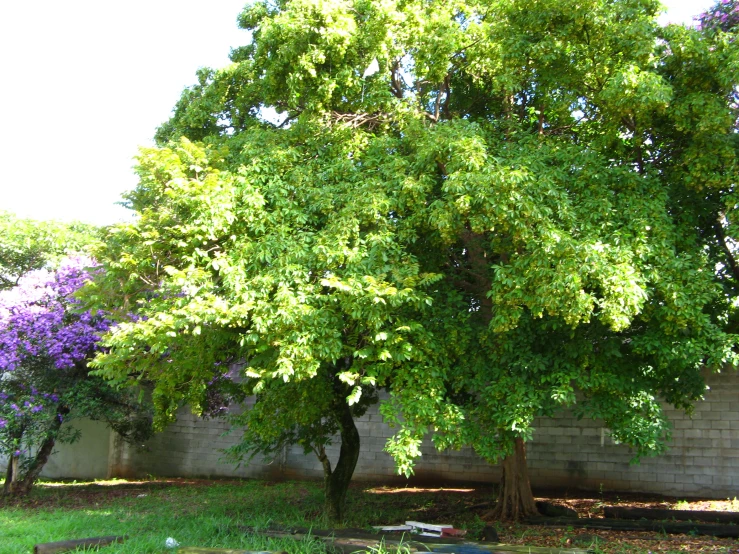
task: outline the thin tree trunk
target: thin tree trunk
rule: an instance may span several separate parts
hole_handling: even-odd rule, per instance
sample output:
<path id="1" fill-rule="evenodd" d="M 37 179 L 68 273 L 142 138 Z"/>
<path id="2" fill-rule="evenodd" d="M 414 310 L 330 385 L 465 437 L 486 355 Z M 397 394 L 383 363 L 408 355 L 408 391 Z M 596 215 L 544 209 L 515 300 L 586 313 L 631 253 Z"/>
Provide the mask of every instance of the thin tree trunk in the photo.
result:
<path id="1" fill-rule="evenodd" d="M 514 443 L 514 451 L 502 461 L 503 472 L 498 499 L 495 507 L 491 513 L 492 517 L 499 520 L 510 520 L 515 521 L 538 514 L 534 498 L 531 489 L 527 467 L 525 442 L 520 438 L 515 438 Z"/>
<path id="2" fill-rule="evenodd" d="M 3 495 L 9 495 L 12 483 L 16 480 L 17 476 L 16 474 L 17 470 L 17 459 L 15 456 L 11 456 L 8 460 L 8 464 L 6 470 L 6 475 L 3 490 Z"/>
<path id="3" fill-rule="evenodd" d="M 10 489 L 10 494 L 16 496 L 26 496 L 31 490 L 36 481 L 39 477 L 55 446 L 55 435 L 49 436 L 42 444 L 23 478 L 12 483 Z"/>
<path id="4" fill-rule="evenodd" d="M 336 415 L 340 426 L 341 445 L 339 459 L 334 469 L 327 476 L 326 471 L 326 464 L 324 464 L 325 484 L 325 513 L 328 520 L 334 523 L 342 523 L 344 519 L 344 511 L 347 492 L 360 454 L 360 438 L 349 406 L 342 397 L 341 405 L 337 407 Z"/>
<path id="5" fill-rule="evenodd" d="M 30 493 L 33 486 L 39 477 L 44 467 L 53 451 L 57 435 L 62 424 L 64 415 L 69 413 L 68 409 L 61 407 L 49 429 L 46 438 L 37 451 L 35 456 L 29 467 L 27 472 L 20 479 L 17 464 L 17 458 L 13 458 L 16 463 L 10 480 L 6 479 L 4 490 L 4 494 L 15 496 L 24 496 Z M 14 464 L 9 463 L 9 467 Z"/>
<path id="6" fill-rule="evenodd" d="M 11 454 L 7 461 L 6 476 L 3 491 L 3 495 L 9 495 L 13 484 L 18 480 L 19 464 L 19 458 L 16 456 Z M 25 427 L 21 425 L 21 428 L 14 433 L 10 438 L 10 443 L 18 445 L 22 440 Z"/>

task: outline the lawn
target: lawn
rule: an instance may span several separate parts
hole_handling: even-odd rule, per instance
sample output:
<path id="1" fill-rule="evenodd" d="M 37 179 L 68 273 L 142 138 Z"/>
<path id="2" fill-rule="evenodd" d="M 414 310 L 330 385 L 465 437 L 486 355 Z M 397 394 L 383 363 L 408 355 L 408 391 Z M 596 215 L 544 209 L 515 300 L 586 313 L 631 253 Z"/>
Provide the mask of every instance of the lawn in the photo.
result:
<path id="1" fill-rule="evenodd" d="M 0 554 L 27 554 L 38 543 L 111 535 L 128 535 L 126 542 L 100 549 L 101 554 L 166 553 L 165 540 L 170 536 L 183 545 L 261 550 L 282 550 L 292 553 L 326 552 L 322 543 L 268 538 L 244 528 L 265 528 L 273 525 L 327 528 L 321 517 L 322 495 L 319 482 L 214 481 L 183 479 L 141 481 L 116 480 L 79 483 L 41 483 L 29 498 L 9 501 L 0 499 Z M 389 487 L 355 484 L 349 494 L 346 526 L 366 528 L 374 524 L 395 524 L 410 519 L 431 522 L 451 523 L 467 530 L 471 538 L 477 538 L 485 524 L 486 506 L 479 506 L 492 498 L 491 488 L 426 489 Z M 597 551 L 605 553 L 690 552 L 739 552 L 739 542 L 731 539 L 683 536 L 666 536 L 653 533 L 622 533 L 495 524 L 502 542 L 534 546 L 570 546 L 589 547 L 597 536 Z M 596 495 L 592 497 L 559 493 L 546 497 L 575 508 L 582 517 L 599 517 L 599 508 L 604 504 L 677 506 L 677 499 Z M 733 502 L 691 503 L 683 500 L 679 508 L 733 509 Z"/>

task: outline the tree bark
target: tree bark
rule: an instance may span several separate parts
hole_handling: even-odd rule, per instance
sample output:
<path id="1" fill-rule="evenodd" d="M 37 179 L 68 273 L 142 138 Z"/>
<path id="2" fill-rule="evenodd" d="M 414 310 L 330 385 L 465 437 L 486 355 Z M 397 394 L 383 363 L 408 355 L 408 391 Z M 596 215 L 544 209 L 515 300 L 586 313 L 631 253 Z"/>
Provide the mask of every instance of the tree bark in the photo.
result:
<path id="1" fill-rule="evenodd" d="M 15 456 L 11 455 L 8 459 L 5 480 L 2 492 L 3 495 L 9 495 L 13 483 L 18 480 L 18 471 L 19 459 Z M 22 427 L 11 434 L 8 441 L 12 444 L 19 444 L 23 436 L 24 426 L 20 426 Z"/>
<path id="2" fill-rule="evenodd" d="M 39 476 L 52 451 L 56 440 L 52 437 L 48 437 L 43 443 L 39 449 L 29 469 L 22 478 L 11 481 L 9 487 L 6 481 L 5 494 L 13 496 L 24 496 L 28 495 Z"/>
<path id="3" fill-rule="evenodd" d="M 17 464 L 9 463 L 9 473 L 10 479 L 6 478 L 6 482 L 3 491 L 5 495 L 16 496 L 24 496 L 28 495 L 43 469 L 53 451 L 57 435 L 63 421 L 63 416 L 69 413 L 68 409 L 61 407 L 58 412 L 48 431 L 46 438 L 39 448 L 25 475 L 19 478 L 19 473 L 17 468 Z M 10 470 L 10 468 L 15 465 L 15 470 Z"/>
<path id="4" fill-rule="evenodd" d="M 4 485 L 3 490 L 3 495 L 9 495 L 11 488 L 12 484 L 16 481 L 17 477 L 17 458 L 11 456 L 8 460 Z"/>
<path id="5" fill-rule="evenodd" d="M 715 225 L 716 236 L 720 246 L 724 252 L 731 274 L 736 282 L 739 283 L 739 266 L 727 242 L 725 232 L 723 226 L 723 222 L 725 219 L 725 215 L 721 213 Z"/>
<path id="6" fill-rule="evenodd" d="M 17 495 L 24 496 L 28 494 L 39 477 L 55 446 L 55 437 L 50 437 L 45 440 L 33 461 L 28 471 L 23 477 L 23 479 L 17 482 Z"/>
<path id="7" fill-rule="evenodd" d="M 332 472 L 330 466 L 324 463 L 325 503 L 325 514 L 328 520 L 333 523 L 343 523 L 347 491 L 360 454 L 360 438 L 349 406 L 342 396 L 341 403 L 336 410 L 336 415 L 340 428 L 341 443 L 339 459 Z"/>
<path id="8" fill-rule="evenodd" d="M 525 442 L 520 438 L 515 438 L 514 443 L 514 451 L 502 461 L 503 472 L 498 499 L 495 507 L 491 513 L 492 517 L 499 520 L 508 520 L 517 521 L 524 518 L 539 515 L 531 489 L 527 467 Z"/>

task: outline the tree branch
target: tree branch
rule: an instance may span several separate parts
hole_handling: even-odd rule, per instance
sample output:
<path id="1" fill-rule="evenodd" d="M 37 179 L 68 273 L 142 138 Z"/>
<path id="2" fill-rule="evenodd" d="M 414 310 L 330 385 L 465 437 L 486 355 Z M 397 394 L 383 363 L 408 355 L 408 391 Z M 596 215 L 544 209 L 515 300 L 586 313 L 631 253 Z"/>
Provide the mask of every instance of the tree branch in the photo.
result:
<path id="1" fill-rule="evenodd" d="M 403 99 L 403 86 L 402 79 L 399 74 L 400 64 L 400 60 L 396 60 L 393 64 L 391 71 L 391 91 L 396 98 Z"/>
<path id="2" fill-rule="evenodd" d="M 331 463 L 327 455 L 323 446 L 321 445 L 316 448 L 314 447 L 313 449 L 319 460 L 322 464 L 324 471 L 325 476 L 330 476 L 332 472 Z"/>
<path id="3" fill-rule="evenodd" d="M 725 253 L 729 267 L 730 267 L 733 278 L 739 283 L 739 266 L 727 243 L 722 221 L 726 218 L 722 212 L 715 224 L 716 235 L 720 245 Z"/>
<path id="4" fill-rule="evenodd" d="M 371 114 L 363 113 L 348 113 L 332 112 L 329 117 L 333 123 L 343 123 L 352 128 L 357 128 L 365 125 L 370 130 L 372 130 L 384 122 L 389 120 L 389 116 L 384 113 L 375 113 Z"/>
<path id="5" fill-rule="evenodd" d="M 444 81 L 444 86 L 446 93 L 446 95 L 441 108 L 441 112 L 447 120 L 450 115 L 449 112 L 449 106 L 451 94 L 450 78 L 451 80 L 450 74 L 446 74 Z"/>
<path id="6" fill-rule="evenodd" d="M 442 105 L 444 106 L 444 111 L 448 113 L 448 105 L 450 93 L 449 84 L 450 78 L 448 74 L 447 75 L 439 88 L 436 96 L 433 114 L 426 112 L 427 118 L 435 122 L 439 121 Z M 445 97 L 443 104 L 442 103 L 442 97 Z"/>

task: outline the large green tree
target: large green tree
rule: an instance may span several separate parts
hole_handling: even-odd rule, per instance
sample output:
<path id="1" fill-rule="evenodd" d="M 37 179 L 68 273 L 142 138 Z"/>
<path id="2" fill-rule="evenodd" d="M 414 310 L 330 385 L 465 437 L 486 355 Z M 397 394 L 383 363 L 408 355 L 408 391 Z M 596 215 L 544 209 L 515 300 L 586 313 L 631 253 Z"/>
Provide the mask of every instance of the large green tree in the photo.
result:
<path id="1" fill-rule="evenodd" d="M 468 371 L 456 373 L 451 399 L 464 408 L 465 419 L 457 429 L 436 438 L 440 445 L 472 444 L 492 461 L 503 454 L 503 484 L 495 514 L 514 518 L 535 511 L 525 471 L 525 442 L 531 435 L 533 418 L 569 406 L 579 415 L 603 419 L 617 440 L 635 447 L 635 456 L 662 452 L 670 433 L 661 402 L 688 409 L 705 391 L 700 369 L 735 361 L 727 322 L 735 296 L 732 227 L 724 212 L 733 210 L 736 148 L 734 92 L 737 74 L 731 69 L 737 54 L 732 35 L 671 26 L 659 29 L 654 22 L 656 2 L 539 2 L 498 4 L 497 18 L 484 27 L 484 37 L 496 36 L 501 55 L 493 75 L 469 74 L 463 79 L 478 91 L 467 103 L 486 99 L 487 116 L 468 124 L 472 114 L 429 131 L 430 139 L 417 141 L 416 168 L 425 160 L 427 172 L 442 180 L 442 193 L 430 203 L 428 222 L 443 213 L 450 223 L 428 230 L 448 235 L 435 245 L 448 248 L 447 259 L 438 261 L 457 289 L 468 292 L 467 305 L 477 306 L 477 346 L 465 354 Z M 402 463 L 409 444 L 420 440 L 426 415 L 415 416 L 412 402 L 398 403 L 406 421 L 418 421 L 417 432 L 399 438 L 392 448 Z M 499 89 L 497 103 L 483 92 Z M 456 104 L 453 90 L 449 95 L 450 111 Z"/>
<path id="2" fill-rule="evenodd" d="M 233 151 L 220 144 L 202 147 L 184 139 L 167 147 L 144 150 L 139 158 L 140 186 L 127 197 L 140 216 L 133 224 L 113 228 L 105 246 L 96 254 L 105 266 L 97 286 L 88 290 L 91 298 L 120 319 L 104 341 L 110 349 L 96 359 L 101 374 L 123 383 L 140 378 L 151 382 L 160 426 L 173 419 L 180 404 L 187 403 L 198 412 L 212 413 L 219 400 L 256 394 L 257 406 L 236 418 L 245 428 L 244 441 L 234 454 L 271 454 L 288 442 L 296 442 L 319 457 L 326 477 L 326 515 L 340 521 L 347 488 L 359 456 L 359 436 L 353 419 L 376 399 L 375 388 L 385 385 L 401 364 L 405 371 L 422 371 L 428 359 L 411 345 L 424 339 L 418 316 L 431 301 L 423 291 L 434 279 L 421 273 L 412 255 L 404 250 L 393 218 L 376 216 L 387 211 L 395 193 L 382 184 L 381 175 L 369 180 L 355 166 L 354 153 L 366 149 L 365 137 L 345 128 L 328 129 L 308 123 L 280 131 L 256 124 L 250 137 L 239 136 Z M 333 467 L 325 449 L 335 432 L 339 432 L 340 457 Z M 245 369 L 232 379 L 232 364 L 245 363 Z"/>
<path id="3" fill-rule="evenodd" d="M 704 393 L 701 368 L 733 362 L 733 336 L 726 333 L 733 297 L 733 203 L 736 147 L 734 95 L 738 51 L 731 32 L 657 26 L 658 2 L 651 0 L 386 0 L 295 0 L 252 3 L 240 16 L 240 25 L 251 33 L 249 44 L 232 52 L 233 65 L 219 71 L 203 70 L 158 133 L 159 148 L 142 150 L 139 160 L 140 185 L 127 197 L 139 220 L 113 230 L 101 257 L 107 268 L 95 294 L 106 309 L 117 308 L 123 321 L 107 338 L 108 352 L 97 359 L 101 374 L 120 381 L 152 379 L 162 422 L 184 401 L 204 409 L 210 387 L 223 379 L 225 364 L 244 360 L 246 389 L 291 409 L 252 411 L 263 434 L 244 441 L 251 452 L 286 438 L 268 432 L 277 422 L 296 443 L 312 428 L 321 439 L 302 443 L 320 455 L 327 430 L 340 430 L 344 477 L 356 462 L 351 408 L 376 387 L 388 387 L 392 397 L 381 409 L 399 431 L 387 446 L 403 471 L 410 472 L 422 438 L 431 432 L 439 448 L 471 445 L 490 462 L 503 461 L 503 480 L 496 514 L 515 518 L 535 511 L 525 464 L 525 443 L 532 435 L 534 418 L 565 407 L 604 421 L 618 440 L 635 446 L 637 456 L 662 450 L 669 432 L 660 401 L 687 409 Z M 345 485 L 331 513 L 339 517 Z M 308 411 L 320 395 L 324 408 Z"/>

